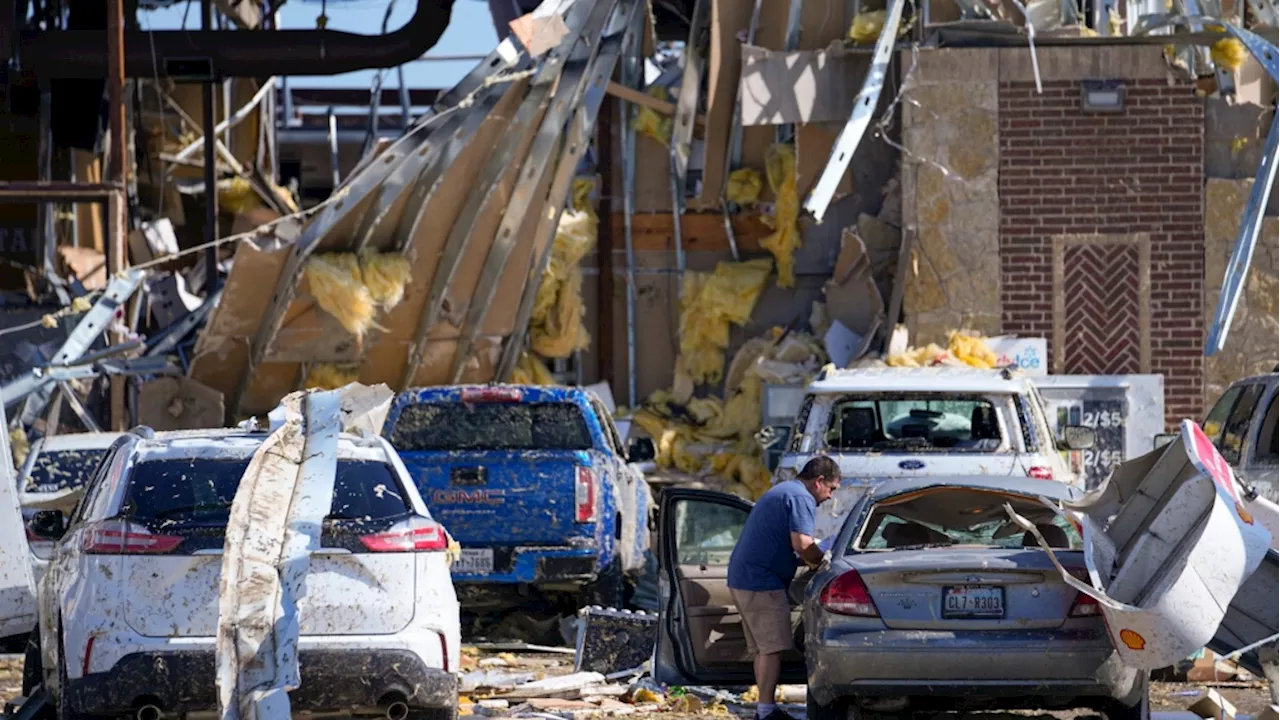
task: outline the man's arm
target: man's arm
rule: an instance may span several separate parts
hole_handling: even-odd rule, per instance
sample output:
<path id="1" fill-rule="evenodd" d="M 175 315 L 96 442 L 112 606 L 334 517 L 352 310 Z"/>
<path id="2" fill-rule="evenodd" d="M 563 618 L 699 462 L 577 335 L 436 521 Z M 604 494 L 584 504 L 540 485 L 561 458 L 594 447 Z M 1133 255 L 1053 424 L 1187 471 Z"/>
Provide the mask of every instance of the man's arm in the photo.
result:
<path id="1" fill-rule="evenodd" d="M 811 536 L 797 532 L 790 532 L 792 548 L 809 567 L 817 567 L 823 561 L 824 553 Z"/>

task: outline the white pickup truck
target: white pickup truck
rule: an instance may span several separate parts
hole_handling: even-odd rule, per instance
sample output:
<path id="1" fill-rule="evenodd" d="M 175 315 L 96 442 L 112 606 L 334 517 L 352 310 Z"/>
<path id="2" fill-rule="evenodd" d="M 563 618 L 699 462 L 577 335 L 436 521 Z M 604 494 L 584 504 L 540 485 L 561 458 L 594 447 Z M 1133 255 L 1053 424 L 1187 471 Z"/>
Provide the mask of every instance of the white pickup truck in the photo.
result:
<path id="1" fill-rule="evenodd" d="M 837 530 L 840 520 L 869 486 L 886 479 L 935 475 L 1019 475 L 1075 485 L 1081 484 L 1060 453 L 1064 450 L 1084 450 L 1094 446 L 1095 431 L 1078 425 L 1063 427 L 1061 444 L 1051 429 L 1044 402 L 1031 379 L 1017 371 L 942 367 L 934 368 L 902 368 L 824 369 L 808 387 L 772 481 L 791 479 L 813 455 L 828 454 L 840 464 L 844 483 L 831 502 L 819 508 L 816 531 L 821 538 Z"/>
<path id="2" fill-rule="evenodd" d="M 1280 477 L 1280 434 L 1277 429 L 1277 387 L 1280 383 L 1280 374 L 1274 373 L 1241 379 L 1229 386 L 1207 415 L 1203 425 L 1205 433 L 1245 485 L 1253 487 L 1259 495 L 1273 502 L 1278 502 L 1277 488 Z"/>

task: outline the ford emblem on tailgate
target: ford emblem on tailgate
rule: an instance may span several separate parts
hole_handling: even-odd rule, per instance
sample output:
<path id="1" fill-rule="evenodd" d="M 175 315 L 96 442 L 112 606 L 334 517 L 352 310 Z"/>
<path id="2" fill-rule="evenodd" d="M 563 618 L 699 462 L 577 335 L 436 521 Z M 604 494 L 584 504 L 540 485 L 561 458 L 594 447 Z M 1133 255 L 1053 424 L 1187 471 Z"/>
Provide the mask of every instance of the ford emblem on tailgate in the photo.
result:
<path id="1" fill-rule="evenodd" d="M 912 459 L 899 462 L 899 468 L 906 470 L 919 470 L 924 468 L 925 464 L 919 460 Z"/>

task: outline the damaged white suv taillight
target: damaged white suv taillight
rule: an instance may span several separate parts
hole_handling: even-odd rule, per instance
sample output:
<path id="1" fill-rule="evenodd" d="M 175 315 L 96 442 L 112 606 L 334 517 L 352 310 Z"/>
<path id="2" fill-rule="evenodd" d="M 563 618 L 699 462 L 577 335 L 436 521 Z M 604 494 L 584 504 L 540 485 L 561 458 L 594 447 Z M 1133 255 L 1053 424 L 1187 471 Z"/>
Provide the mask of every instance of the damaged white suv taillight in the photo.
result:
<path id="1" fill-rule="evenodd" d="M 155 534 L 143 526 L 116 520 L 107 520 L 87 526 L 83 531 L 82 551 L 86 554 L 119 555 L 167 554 L 174 551 L 183 541 L 183 537 Z"/>
<path id="2" fill-rule="evenodd" d="M 383 532 L 360 537 L 361 542 L 370 552 L 440 552 L 446 549 L 448 542 L 447 534 L 442 526 L 432 520 L 415 517 L 395 525 Z"/>

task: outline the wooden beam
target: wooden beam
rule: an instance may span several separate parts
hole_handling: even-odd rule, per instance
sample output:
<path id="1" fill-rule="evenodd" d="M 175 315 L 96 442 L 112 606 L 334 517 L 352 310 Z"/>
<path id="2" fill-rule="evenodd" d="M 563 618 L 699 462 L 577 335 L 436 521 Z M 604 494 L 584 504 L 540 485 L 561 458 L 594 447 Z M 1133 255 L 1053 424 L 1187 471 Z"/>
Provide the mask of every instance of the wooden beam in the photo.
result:
<path id="1" fill-rule="evenodd" d="M 608 94 L 636 105 L 647 107 L 663 115 L 670 116 L 675 116 L 675 104 L 650 95 L 645 92 L 629 88 L 611 80 L 605 89 Z M 699 128 L 705 128 L 706 115 L 695 115 L 695 126 Z"/>
<path id="2" fill-rule="evenodd" d="M 682 216 L 681 228 L 683 245 L 686 252 L 729 252 L 729 245 L 721 215 L 717 213 L 687 213 Z M 671 213 L 637 213 L 632 215 L 632 231 L 633 245 L 636 251 L 674 251 L 673 220 Z M 760 221 L 758 216 L 739 214 L 732 221 L 735 237 L 739 250 L 744 253 L 756 253 L 762 251 L 761 241 L 773 232 Z M 612 223 L 615 237 L 621 237 L 624 231 L 624 221 L 622 213 L 612 213 Z"/>

